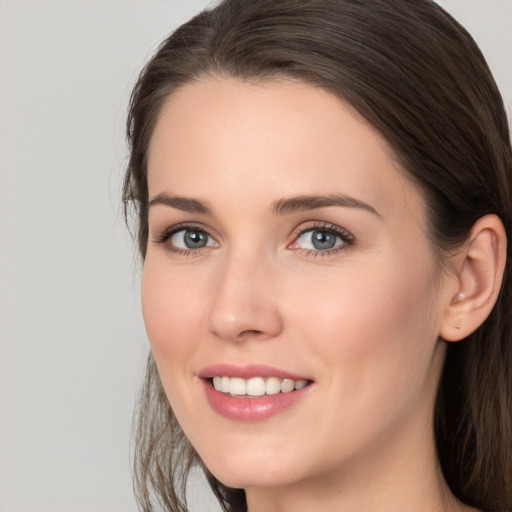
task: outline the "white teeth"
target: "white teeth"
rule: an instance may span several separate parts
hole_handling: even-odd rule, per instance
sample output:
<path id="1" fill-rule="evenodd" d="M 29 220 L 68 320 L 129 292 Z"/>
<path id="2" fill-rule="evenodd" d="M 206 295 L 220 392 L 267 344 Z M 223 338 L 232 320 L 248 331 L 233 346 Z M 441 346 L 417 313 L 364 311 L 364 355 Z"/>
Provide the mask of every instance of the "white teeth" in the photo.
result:
<path id="1" fill-rule="evenodd" d="M 307 385 L 307 380 L 297 380 L 295 384 L 295 389 L 297 390 L 301 389 Z"/>
<path id="2" fill-rule="evenodd" d="M 230 391 L 230 378 L 226 376 L 222 376 L 224 377 L 221 377 L 221 388 L 220 390 L 225 393 L 229 393 Z"/>
<path id="3" fill-rule="evenodd" d="M 281 380 L 276 377 L 271 377 L 266 380 L 266 384 L 265 389 L 266 394 L 271 395 L 279 393 L 281 390 Z"/>
<path id="4" fill-rule="evenodd" d="M 276 377 L 263 378 L 261 377 L 254 377 L 246 380 L 241 378 L 222 376 L 215 376 L 213 379 L 213 385 L 216 390 L 225 393 L 233 395 L 242 396 L 246 395 L 256 397 L 266 395 L 272 395 L 280 393 L 288 393 L 292 391 L 302 389 L 308 384 L 308 380 L 280 379 Z"/>
<path id="5" fill-rule="evenodd" d="M 292 379 L 284 379 L 281 383 L 281 391 L 284 393 L 290 392 L 294 390 L 295 386 L 295 381 Z"/>
<path id="6" fill-rule="evenodd" d="M 236 395 L 246 395 L 247 393 L 247 383 L 245 379 L 239 378 L 231 378 L 230 381 L 230 393 Z"/>
<path id="7" fill-rule="evenodd" d="M 248 395 L 255 396 L 263 396 L 265 393 L 266 387 L 264 378 L 259 377 L 248 379 L 247 384 L 247 388 L 246 390 Z"/>

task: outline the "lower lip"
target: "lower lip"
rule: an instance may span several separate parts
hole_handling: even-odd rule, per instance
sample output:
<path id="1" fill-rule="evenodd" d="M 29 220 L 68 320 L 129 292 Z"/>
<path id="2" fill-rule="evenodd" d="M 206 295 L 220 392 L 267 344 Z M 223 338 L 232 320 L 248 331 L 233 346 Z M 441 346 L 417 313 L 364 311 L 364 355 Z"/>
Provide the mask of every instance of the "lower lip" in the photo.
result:
<path id="1" fill-rule="evenodd" d="M 210 380 L 203 379 L 207 399 L 212 409 L 222 416 L 229 419 L 243 421 L 260 421 L 271 417 L 287 409 L 309 393 L 312 387 L 312 383 L 301 389 L 286 393 L 280 393 L 273 395 L 264 395 L 260 397 L 234 397 L 225 393 L 215 390 Z"/>

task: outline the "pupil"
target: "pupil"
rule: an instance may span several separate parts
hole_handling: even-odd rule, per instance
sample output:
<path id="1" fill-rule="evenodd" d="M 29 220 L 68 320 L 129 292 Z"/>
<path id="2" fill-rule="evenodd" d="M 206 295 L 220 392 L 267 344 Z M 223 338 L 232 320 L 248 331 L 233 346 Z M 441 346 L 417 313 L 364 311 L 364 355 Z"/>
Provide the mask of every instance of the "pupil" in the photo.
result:
<path id="1" fill-rule="evenodd" d="M 184 238 L 185 245 L 189 248 L 201 248 L 206 246 L 207 239 L 207 235 L 205 233 L 197 231 L 186 231 Z"/>
<path id="2" fill-rule="evenodd" d="M 312 242 L 313 246 L 317 249 L 322 250 L 330 249 L 334 247 L 336 242 L 336 236 L 332 233 L 320 231 L 315 231 L 312 235 Z"/>

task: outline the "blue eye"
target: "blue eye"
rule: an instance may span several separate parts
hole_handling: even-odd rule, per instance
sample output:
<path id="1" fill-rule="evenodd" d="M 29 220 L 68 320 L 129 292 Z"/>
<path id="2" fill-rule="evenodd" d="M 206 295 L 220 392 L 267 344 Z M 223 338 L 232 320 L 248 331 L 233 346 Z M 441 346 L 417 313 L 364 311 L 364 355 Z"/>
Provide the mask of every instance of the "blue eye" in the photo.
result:
<path id="1" fill-rule="evenodd" d="M 195 249 L 200 249 L 205 247 L 216 246 L 216 244 L 212 238 L 204 231 L 197 229 L 182 229 L 175 232 L 168 238 L 173 248 L 186 250 Z"/>
<path id="2" fill-rule="evenodd" d="M 335 247 L 339 237 L 338 237 L 332 233 L 319 231 L 313 231 L 311 234 L 311 241 L 312 245 L 315 249 L 322 250 L 331 249 Z"/>
<path id="3" fill-rule="evenodd" d="M 293 249 L 300 249 L 317 252 L 328 252 L 333 250 L 340 249 L 345 246 L 353 243 L 353 237 L 346 231 L 336 226 L 329 225 L 302 230 L 297 236 L 291 247 Z"/>
<path id="4" fill-rule="evenodd" d="M 158 244 L 162 244 L 169 252 L 189 256 L 202 254 L 201 249 L 212 247 L 219 247 L 217 241 L 206 231 L 199 226 L 191 225 L 177 225 L 169 228 L 153 241 Z"/>

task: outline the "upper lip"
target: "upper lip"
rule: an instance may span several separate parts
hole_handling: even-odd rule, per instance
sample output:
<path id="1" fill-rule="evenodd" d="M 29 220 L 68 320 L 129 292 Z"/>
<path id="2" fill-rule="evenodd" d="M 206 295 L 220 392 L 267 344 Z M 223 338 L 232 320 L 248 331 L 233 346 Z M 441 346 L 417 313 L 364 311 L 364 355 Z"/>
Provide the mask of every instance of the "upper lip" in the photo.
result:
<path id="1" fill-rule="evenodd" d="M 217 376 L 221 376 L 236 377 L 245 379 L 249 379 L 255 377 L 261 377 L 265 378 L 270 377 L 276 377 L 282 379 L 305 380 L 312 380 L 304 376 L 278 368 L 262 364 L 256 364 L 236 365 L 225 363 L 218 363 L 206 367 L 200 371 L 198 375 L 200 378 L 207 379 Z"/>

